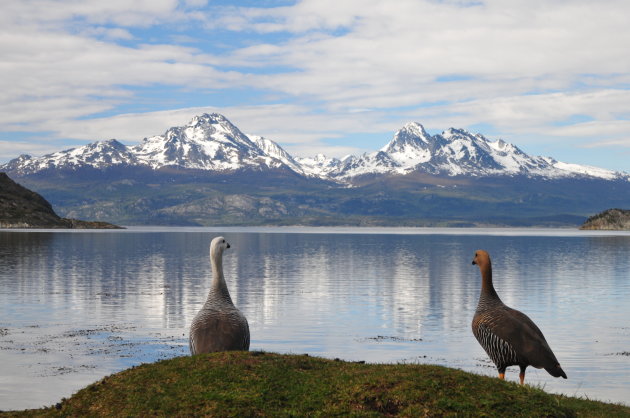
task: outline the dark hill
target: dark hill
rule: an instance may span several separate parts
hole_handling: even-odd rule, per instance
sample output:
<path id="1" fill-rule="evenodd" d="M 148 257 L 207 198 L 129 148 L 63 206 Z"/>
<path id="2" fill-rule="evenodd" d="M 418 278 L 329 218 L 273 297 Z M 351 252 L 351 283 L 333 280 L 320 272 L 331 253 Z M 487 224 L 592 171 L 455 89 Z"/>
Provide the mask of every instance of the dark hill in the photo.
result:
<path id="1" fill-rule="evenodd" d="M 584 224 L 579 228 L 583 230 L 630 230 L 630 210 L 619 209 L 613 208 L 615 209 L 609 209 L 588 218 Z"/>
<path id="2" fill-rule="evenodd" d="M 73 219 L 60 218 L 54 211 L 51 204 L 40 195 L 20 185 L 12 180 L 4 173 L 0 173 L 0 228 L 76 228 L 80 229 L 105 228 L 109 229 L 120 228 L 114 225 L 103 222 L 90 222 Z"/>

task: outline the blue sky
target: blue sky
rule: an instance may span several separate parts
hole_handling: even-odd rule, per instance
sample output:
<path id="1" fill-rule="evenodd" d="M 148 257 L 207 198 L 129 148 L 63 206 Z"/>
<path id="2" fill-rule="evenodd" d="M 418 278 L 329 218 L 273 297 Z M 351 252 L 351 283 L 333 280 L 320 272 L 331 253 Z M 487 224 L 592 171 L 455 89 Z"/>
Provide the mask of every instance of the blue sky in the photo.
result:
<path id="1" fill-rule="evenodd" d="M 0 18 L 0 164 L 23 153 L 38 155 L 113 137 L 130 146 L 205 112 L 221 112 L 244 132 L 273 139 L 294 155 L 309 156 L 318 153 L 339 157 L 379 149 L 407 122 L 421 122 L 431 135 L 455 126 L 513 143 L 531 155 L 551 156 L 559 160 L 630 172 L 630 30 L 627 23 L 630 3 L 624 0 L 499 0 L 482 1 L 440 0 L 399 0 L 392 2 L 369 0 L 242 1 L 168 0 L 2 0 Z"/>

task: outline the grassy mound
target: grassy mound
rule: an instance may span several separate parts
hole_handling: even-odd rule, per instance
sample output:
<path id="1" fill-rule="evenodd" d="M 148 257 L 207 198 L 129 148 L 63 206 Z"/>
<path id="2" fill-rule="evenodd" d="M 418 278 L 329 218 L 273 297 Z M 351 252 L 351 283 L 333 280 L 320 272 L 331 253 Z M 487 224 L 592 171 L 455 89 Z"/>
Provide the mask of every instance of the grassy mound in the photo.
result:
<path id="1" fill-rule="evenodd" d="M 367 364 L 330 360 L 302 355 L 283 355 L 259 352 L 231 352 L 177 358 L 132 368 L 105 378 L 79 391 L 73 396 L 50 408 L 1 414 L 9 416 L 270 416 L 337 416 L 341 415 L 370 416 L 441 416 L 445 415 L 532 416 L 630 416 L 630 408 L 547 393 L 539 389 L 439 366 Z"/>

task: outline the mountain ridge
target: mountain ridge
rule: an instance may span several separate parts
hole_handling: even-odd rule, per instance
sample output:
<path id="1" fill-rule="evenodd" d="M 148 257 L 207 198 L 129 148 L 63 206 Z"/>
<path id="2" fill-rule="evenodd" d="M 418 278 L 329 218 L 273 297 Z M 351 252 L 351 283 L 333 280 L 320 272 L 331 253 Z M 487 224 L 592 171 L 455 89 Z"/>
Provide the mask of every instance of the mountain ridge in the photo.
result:
<path id="1" fill-rule="evenodd" d="M 189 169 L 225 172 L 247 169 L 252 170 L 289 170 L 299 175 L 342 183 L 352 183 L 353 178 L 368 175 L 404 175 L 415 171 L 444 176 L 481 176 L 520 175 L 545 178 L 584 177 L 630 180 L 629 174 L 595 167 L 561 162 L 549 157 L 531 157 L 516 146 L 501 140 L 491 141 L 480 134 L 474 134 L 462 129 L 450 128 L 440 134 L 430 135 L 419 122 L 409 122 L 397 131 L 389 142 L 379 150 L 357 156 L 349 155 L 342 159 L 328 158 L 321 154 L 311 157 L 294 157 L 272 140 L 257 135 L 246 135 L 220 113 L 196 115 L 187 125 L 167 129 L 164 134 L 146 138 L 139 145 L 127 146 L 114 139 L 94 142 L 83 146 L 37 157 L 22 155 L 1 166 L 0 170 L 25 176 L 49 169 L 64 169 L 71 170 L 83 167 L 102 169 L 117 166 L 144 166 L 155 170 L 170 166 Z"/>
<path id="2" fill-rule="evenodd" d="M 623 179 L 630 181 L 630 174 L 589 166 L 560 162 L 550 157 L 531 157 L 516 146 L 502 140 L 490 141 L 481 134 L 472 134 L 466 130 L 450 128 L 441 134 L 429 135 L 421 124 L 412 121 L 396 132 L 392 140 L 378 151 L 347 157 L 343 160 L 330 159 L 320 156 L 316 161 L 307 159 L 297 159 L 310 167 L 307 171 L 321 173 L 334 179 L 345 179 L 370 174 L 406 175 L 412 172 L 421 172 L 436 175 L 456 176 L 460 175 L 473 176 L 511 176 L 520 175 L 545 178 L 587 177 L 600 178 L 608 180 Z"/>
<path id="3" fill-rule="evenodd" d="M 63 216 L 70 218 L 99 219 L 121 225 L 187 225 L 214 226 L 237 225 L 474 226 L 578 226 L 589 216 L 608 207 L 630 207 L 630 176 L 625 173 L 557 161 L 549 157 L 531 157 L 517 147 L 502 140 L 490 141 L 482 135 L 452 128 L 432 136 L 417 122 L 406 123 L 380 150 L 336 159 L 319 154 L 309 158 L 293 157 L 273 140 L 243 133 L 220 114 L 203 114 L 184 126 L 170 128 L 163 134 L 147 138 L 140 144 L 127 146 L 114 139 L 102 141 L 40 157 L 21 156 L 0 167 L 22 184 L 46 197 Z"/>

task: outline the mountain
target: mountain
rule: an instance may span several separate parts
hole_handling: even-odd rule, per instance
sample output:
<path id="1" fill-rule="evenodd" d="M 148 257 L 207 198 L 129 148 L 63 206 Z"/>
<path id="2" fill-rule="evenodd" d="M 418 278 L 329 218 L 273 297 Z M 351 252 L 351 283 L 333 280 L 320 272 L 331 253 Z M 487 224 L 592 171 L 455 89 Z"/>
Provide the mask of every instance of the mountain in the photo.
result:
<path id="1" fill-rule="evenodd" d="M 304 170 L 298 162 L 287 152 L 276 143 L 273 141 L 260 136 L 251 136 L 250 138 L 266 155 L 279 161 L 297 173 L 301 174 L 305 174 Z"/>
<path id="2" fill-rule="evenodd" d="M 75 170 L 81 168 L 90 167 L 98 169 L 102 169 L 119 165 L 131 165 L 138 164 L 137 158 L 126 146 L 114 139 L 97 142 L 80 147 L 61 151 L 38 158 L 34 158 L 28 155 L 21 155 L 17 158 L 0 167 L 0 170 L 20 176 L 27 175 L 49 170 Z"/>
<path id="3" fill-rule="evenodd" d="M 286 168 L 284 162 L 267 153 L 223 116 L 218 114 L 206 114 L 194 118 L 187 126 L 170 128 L 164 135 L 156 136 L 146 139 L 140 145 L 130 148 L 131 153 L 137 156 L 139 165 L 144 165 L 157 169 L 167 166 L 174 166 L 187 169 L 194 169 L 220 171 L 238 170 L 243 168 L 260 169 Z M 272 142 L 260 140 L 265 144 Z"/>
<path id="4" fill-rule="evenodd" d="M 560 162 L 548 157 L 531 157 L 517 147 L 502 140 L 491 141 L 480 134 L 472 134 L 464 130 L 451 128 L 441 134 L 429 135 L 421 124 L 415 122 L 407 124 L 396 132 L 392 140 L 378 151 L 355 156 L 351 155 L 341 159 L 327 158 L 321 154 L 308 158 L 293 157 L 276 143 L 263 137 L 246 135 L 222 115 L 214 113 L 194 117 L 187 125 L 168 129 L 164 134 L 144 139 L 140 145 L 126 146 L 114 139 L 89 144 L 36 158 L 26 155 L 22 155 L 0 167 L 4 171 L 24 176 L 48 170 L 76 170 L 82 168 L 106 169 L 113 167 L 141 167 L 158 170 L 166 167 L 217 172 L 283 170 L 297 175 L 315 177 L 329 181 L 351 183 L 354 178 L 370 175 L 406 175 L 414 172 L 445 176 L 520 176 L 550 178 L 590 178 L 610 180 L 630 178 L 628 174 L 587 166 Z"/>
<path id="5" fill-rule="evenodd" d="M 184 126 L 170 128 L 162 135 L 146 138 L 138 145 L 126 146 L 113 139 L 37 157 L 22 155 L 0 167 L 24 185 L 42 194 L 66 217 L 101 219 L 120 224 L 215 225 L 486 225 L 580 225 L 585 218 L 606 208 L 630 206 L 630 176 L 626 173 L 561 162 L 549 157 L 531 157 L 517 147 L 502 140 L 491 141 L 482 135 L 452 128 L 431 136 L 420 123 L 407 123 L 379 151 L 331 159 L 321 154 L 311 157 L 294 157 L 272 140 L 254 135 L 246 135 L 221 114 L 198 115 Z"/>
<path id="6" fill-rule="evenodd" d="M 0 172 L 0 228 L 55 228 L 106 229 L 120 228 L 116 226 L 102 222 L 90 222 L 73 219 L 67 219 L 59 217 L 54 211 L 50 203 L 40 195 L 16 183 L 4 173 Z"/>
<path id="7" fill-rule="evenodd" d="M 339 180 L 350 180 L 355 177 L 378 174 L 403 175 L 415 172 L 446 176 L 521 176 L 547 178 L 594 178 L 610 180 L 617 179 L 630 179 L 626 174 L 589 166 L 563 163 L 548 157 L 531 157 L 517 147 L 502 140 L 491 141 L 480 134 L 472 134 L 464 130 L 451 128 L 441 134 L 432 136 L 427 133 L 422 125 L 414 122 L 406 125 L 398 131 L 390 142 L 378 151 L 357 156 L 348 156 L 342 160 L 330 159 L 320 156 L 315 159 L 303 159 L 297 160 L 307 167 L 304 171 Z"/>
<path id="8" fill-rule="evenodd" d="M 63 222 L 54 212 L 51 205 L 43 197 L 36 193 L 21 186 L 13 181 L 4 173 L 0 173 L 0 227 L 5 228 L 48 226 L 62 226 Z"/>
<path id="9" fill-rule="evenodd" d="M 141 144 L 134 146 L 126 146 L 114 139 L 92 143 L 87 145 L 50 154 L 37 158 L 26 155 L 22 155 L 0 167 L 0 169 L 21 176 L 30 175 L 49 170 L 75 170 L 83 168 L 104 169 L 115 167 L 142 167 L 157 170 L 167 167 L 175 167 L 183 169 L 223 172 L 247 169 L 256 170 L 281 169 L 300 172 L 300 168 L 288 153 L 272 141 L 258 136 L 253 140 L 243 133 L 221 114 L 206 114 L 196 117 L 186 126 L 169 128 L 164 134 L 144 139 Z"/>

